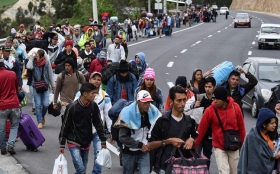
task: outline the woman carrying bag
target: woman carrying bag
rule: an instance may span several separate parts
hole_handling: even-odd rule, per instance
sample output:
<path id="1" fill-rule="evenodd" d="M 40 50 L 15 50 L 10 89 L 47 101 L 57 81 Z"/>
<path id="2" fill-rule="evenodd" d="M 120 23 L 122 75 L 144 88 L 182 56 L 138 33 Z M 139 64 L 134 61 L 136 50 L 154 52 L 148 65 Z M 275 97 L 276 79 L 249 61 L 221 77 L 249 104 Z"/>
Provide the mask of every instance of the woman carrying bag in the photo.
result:
<path id="1" fill-rule="evenodd" d="M 26 68 L 32 71 L 32 81 L 31 86 L 34 87 L 30 90 L 33 90 L 35 106 L 35 110 L 39 129 L 42 129 L 45 123 L 45 116 L 48 108 L 49 102 L 50 87 L 54 88 L 55 84 L 53 78 L 53 73 L 50 61 L 49 60 L 45 51 L 41 49 L 40 49 L 36 52 L 32 53 L 26 66 Z"/>

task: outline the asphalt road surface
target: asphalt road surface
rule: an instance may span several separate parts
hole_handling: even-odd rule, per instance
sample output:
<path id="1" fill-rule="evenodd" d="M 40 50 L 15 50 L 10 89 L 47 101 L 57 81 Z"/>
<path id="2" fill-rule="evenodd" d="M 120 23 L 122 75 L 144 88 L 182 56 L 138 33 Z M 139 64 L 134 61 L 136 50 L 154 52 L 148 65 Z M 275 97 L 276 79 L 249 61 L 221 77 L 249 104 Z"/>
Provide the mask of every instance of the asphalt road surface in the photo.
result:
<path id="1" fill-rule="evenodd" d="M 134 59 L 134 55 L 138 52 L 144 52 L 146 55 L 146 60 L 150 67 L 154 68 L 156 73 L 156 85 L 162 89 L 165 99 L 168 93 L 168 90 L 174 83 L 178 75 L 185 75 L 190 80 L 194 68 L 200 68 L 204 72 L 208 71 L 221 62 L 227 60 L 232 61 L 234 65 L 241 65 L 249 57 L 267 57 L 278 58 L 280 50 L 267 49 L 258 50 L 257 45 L 257 33 L 262 23 L 279 23 L 279 18 L 262 14 L 259 14 L 250 12 L 249 14 L 253 17 L 252 22 L 252 28 L 234 28 L 232 17 L 225 21 L 225 15 L 217 17 L 217 23 L 202 23 L 189 27 L 183 26 L 178 29 L 174 29 L 173 36 L 160 38 L 156 37 L 140 39 L 136 42 L 129 42 L 129 60 Z M 40 147 L 38 152 L 33 152 L 27 151 L 20 139 L 17 141 L 15 149 L 17 153 L 14 157 L 32 174 L 48 174 L 52 172 L 54 161 L 58 156 L 59 144 L 58 139 L 61 123 L 61 118 L 47 115 L 45 126 L 42 132 L 47 141 Z M 111 169 L 103 168 L 103 174 L 122 174 L 122 169 L 119 165 L 119 161 L 116 148 L 114 146 L 110 146 L 111 153 L 113 164 Z M 247 133 L 255 124 L 256 119 L 252 118 L 250 112 L 249 108 L 243 107 Z M 74 173 L 74 169 L 69 151 L 66 149 L 65 156 L 68 162 L 68 167 L 69 173 Z M 94 155 L 91 147 L 87 173 L 91 173 L 93 166 L 93 161 Z M 212 155 L 210 170 L 211 174 L 217 174 L 217 167 L 214 159 L 214 155 Z M 22 112 L 31 114 L 32 118 L 36 121 L 36 117 L 31 112 L 31 102 L 25 107 Z M 235 16 L 236 11 L 231 11 L 231 16 Z"/>

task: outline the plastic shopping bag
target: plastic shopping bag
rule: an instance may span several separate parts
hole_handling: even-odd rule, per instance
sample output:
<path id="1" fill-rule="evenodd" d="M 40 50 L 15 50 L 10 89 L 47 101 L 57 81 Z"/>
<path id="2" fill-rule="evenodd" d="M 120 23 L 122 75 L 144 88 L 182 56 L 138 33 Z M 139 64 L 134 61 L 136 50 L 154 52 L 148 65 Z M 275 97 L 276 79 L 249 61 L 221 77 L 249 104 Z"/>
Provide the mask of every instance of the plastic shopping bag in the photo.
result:
<path id="1" fill-rule="evenodd" d="M 67 163 L 67 162 L 63 154 L 62 155 L 61 153 L 55 161 L 53 170 L 52 174 L 68 174 Z"/>
<path id="2" fill-rule="evenodd" d="M 30 92 L 29 89 L 30 88 L 27 84 L 27 81 L 29 80 L 26 79 L 21 80 L 23 81 L 23 83 L 22 88 L 25 93 L 29 93 Z"/>
<path id="3" fill-rule="evenodd" d="M 99 165 L 104 167 L 111 168 L 112 164 L 111 156 L 109 150 L 107 149 L 103 149 L 105 148 L 101 149 L 97 155 L 97 157 L 96 161 Z"/>

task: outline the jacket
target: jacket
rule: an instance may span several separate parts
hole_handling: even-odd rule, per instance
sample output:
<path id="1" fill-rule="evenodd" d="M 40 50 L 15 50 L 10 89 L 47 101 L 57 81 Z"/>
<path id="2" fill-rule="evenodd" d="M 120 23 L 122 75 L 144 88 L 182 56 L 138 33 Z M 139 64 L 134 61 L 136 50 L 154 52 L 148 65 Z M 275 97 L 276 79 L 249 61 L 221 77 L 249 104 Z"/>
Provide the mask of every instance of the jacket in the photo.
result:
<path id="1" fill-rule="evenodd" d="M 96 128 L 97 132 L 102 144 L 106 144 L 106 139 L 102 123 L 100 116 L 100 112 L 98 107 L 96 103 L 95 102 L 91 102 L 88 106 L 83 105 L 80 100 L 81 99 L 79 99 L 68 105 L 67 106 L 64 114 L 62 119 L 62 123 L 61 130 L 59 136 L 60 147 L 65 147 L 65 142 L 77 145 L 82 148 L 88 147 L 90 144 L 92 140 L 92 125 Z"/>
<path id="2" fill-rule="evenodd" d="M 113 105 L 121 98 L 122 92 L 122 83 L 120 82 L 116 79 L 116 75 L 115 75 L 111 77 L 108 82 L 107 85 L 106 91 L 107 93 L 110 97 L 112 105 Z M 127 98 L 128 101 L 134 101 L 134 94 L 135 90 L 137 87 L 137 80 L 134 74 L 130 73 L 129 74 L 129 81 L 123 84 L 126 90 Z"/>
<path id="3" fill-rule="evenodd" d="M 61 52 L 60 52 L 57 57 L 55 61 L 54 62 L 55 65 L 62 64 L 64 65 L 62 66 L 64 66 L 66 58 L 70 57 L 72 58 L 74 63 L 74 67 L 71 67 L 76 70 L 77 70 L 77 57 L 74 51 L 72 50 L 70 55 L 67 55 L 66 50 L 65 50 Z"/>
<path id="4" fill-rule="evenodd" d="M 6 69 L 9 70 L 10 70 L 16 73 L 16 75 L 18 82 L 18 86 L 21 87 L 22 87 L 23 84 L 22 79 L 22 74 L 20 70 L 20 66 L 18 62 L 17 62 L 13 56 L 9 56 L 7 60 L 6 59 L 2 57 L 4 60 L 4 64 Z"/>
<path id="5" fill-rule="evenodd" d="M 155 122 L 157 118 L 161 116 L 161 114 L 157 108 L 152 104 L 150 104 L 149 110 L 145 116 L 147 120 L 145 122 L 139 110 L 139 108 L 137 102 L 134 102 L 128 106 L 123 108 L 119 115 L 119 117 L 114 126 L 120 128 L 119 134 L 119 138 L 120 142 L 124 145 L 123 153 L 132 154 L 138 154 L 142 153 L 141 149 L 144 143 L 146 145 L 148 141 L 148 133 L 151 125 Z"/>
<path id="6" fill-rule="evenodd" d="M 234 130 L 238 131 L 241 142 L 240 146 L 241 146 L 244 140 L 246 134 L 243 115 L 241 110 L 237 103 L 235 103 L 233 99 L 230 97 L 227 98 L 228 102 L 228 105 L 226 109 L 216 107 L 215 103 L 213 101 L 212 104 L 205 111 L 198 127 L 198 131 L 199 135 L 196 140 L 196 147 L 200 144 L 207 131 L 208 127 L 211 126 L 212 128 L 212 143 L 213 147 L 218 148 L 222 150 L 225 150 L 224 145 L 224 134 L 219 124 L 214 108 L 216 108 L 218 112 L 220 118 L 223 124 L 224 129 L 227 130 Z"/>
<path id="7" fill-rule="evenodd" d="M 7 70 L 3 67 L 0 67 L 0 84 L 1 88 L 0 93 L 0 104 L 1 102 L 0 109 L 1 111 L 8 109 L 19 108 L 18 90 L 18 82 L 16 76 L 16 75 L 14 72 Z"/>
<path id="8" fill-rule="evenodd" d="M 90 76 L 93 72 L 101 72 L 102 68 L 107 66 L 107 62 L 108 61 L 104 60 L 103 64 L 101 63 L 99 59 L 95 59 L 91 62 L 90 67 L 89 73 L 88 76 L 88 80 Z"/>
<path id="9" fill-rule="evenodd" d="M 231 94 L 228 83 L 223 84 L 223 86 L 227 89 L 228 95 L 232 97 L 237 104 L 242 108 L 242 98 L 255 87 L 258 82 L 256 78 L 249 72 L 244 76 L 249 79 L 248 83 L 244 84 L 239 84 L 235 89 L 233 93 Z"/>
<path id="10" fill-rule="evenodd" d="M 93 28 L 88 28 L 85 34 L 82 35 L 78 43 L 78 45 L 79 45 L 81 50 L 84 50 L 85 48 L 84 44 L 87 42 L 88 42 L 93 39 L 93 33 L 89 36 L 88 31 L 90 29 L 93 31 L 92 29 Z"/>
<path id="11" fill-rule="evenodd" d="M 118 63 L 121 59 L 125 59 L 125 53 L 124 49 L 122 45 L 118 45 L 118 46 L 115 44 L 111 44 L 108 46 L 107 53 L 108 51 L 107 58 L 109 59 L 113 59 L 117 61 Z"/>
<path id="12" fill-rule="evenodd" d="M 161 112 L 165 111 L 164 110 L 163 100 L 163 96 L 161 91 L 158 87 L 156 90 L 156 97 L 158 98 L 154 99 L 153 100 L 152 104 L 156 106 L 159 110 Z M 136 88 L 134 95 L 135 101 L 137 98 L 137 93 L 140 91 L 141 87 L 137 87 L 139 88 Z"/>
<path id="13" fill-rule="evenodd" d="M 32 80 L 31 85 L 32 87 L 35 81 L 35 77 L 39 82 L 41 79 L 42 71 L 42 67 L 38 67 L 34 62 L 34 58 L 32 58 L 30 57 L 26 66 L 27 69 L 32 70 Z M 54 89 L 55 85 L 53 77 L 53 73 L 50 61 L 46 58 L 46 64 L 44 66 L 44 80 L 45 80 L 47 84 L 51 85 L 52 89 Z"/>
<path id="14" fill-rule="evenodd" d="M 164 109 L 165 112 L 171 110 L 170 103 L 170 98 L 168 94 L 166 101 Z M 191 90 L 187 89 L 186 90 L 186 99 L 187 101 L 193 97 L 194 95 L 194 94 Z M 185 109 L 187 105 L 187 104 L 186 102 Z"/>
<path id="15" fill-rule="evenodd" d="M 53 44 L 49 43 L 48 48 L 49 61 L 52 63 L 54 63 L 54 62 L 58 55 L 61 51 L 64 44 L 65 39 L 62 35 L 58 33 L 57 36 L 58 34 L 58 43 L 55 45 L 51 45 Z"/>

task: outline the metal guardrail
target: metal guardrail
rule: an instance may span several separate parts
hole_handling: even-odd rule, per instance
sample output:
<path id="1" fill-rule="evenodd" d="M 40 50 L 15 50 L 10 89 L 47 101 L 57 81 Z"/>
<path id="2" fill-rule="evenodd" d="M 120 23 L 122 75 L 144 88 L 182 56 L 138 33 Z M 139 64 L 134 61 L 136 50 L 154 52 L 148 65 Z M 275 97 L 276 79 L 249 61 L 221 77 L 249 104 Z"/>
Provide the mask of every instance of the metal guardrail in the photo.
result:
<path id="1" fill-rule="evenodd" d="M 5 43 L 6 39 L 5 37 L 4 39 L 0 39 L 0 45 L 3 45 Z"/>

